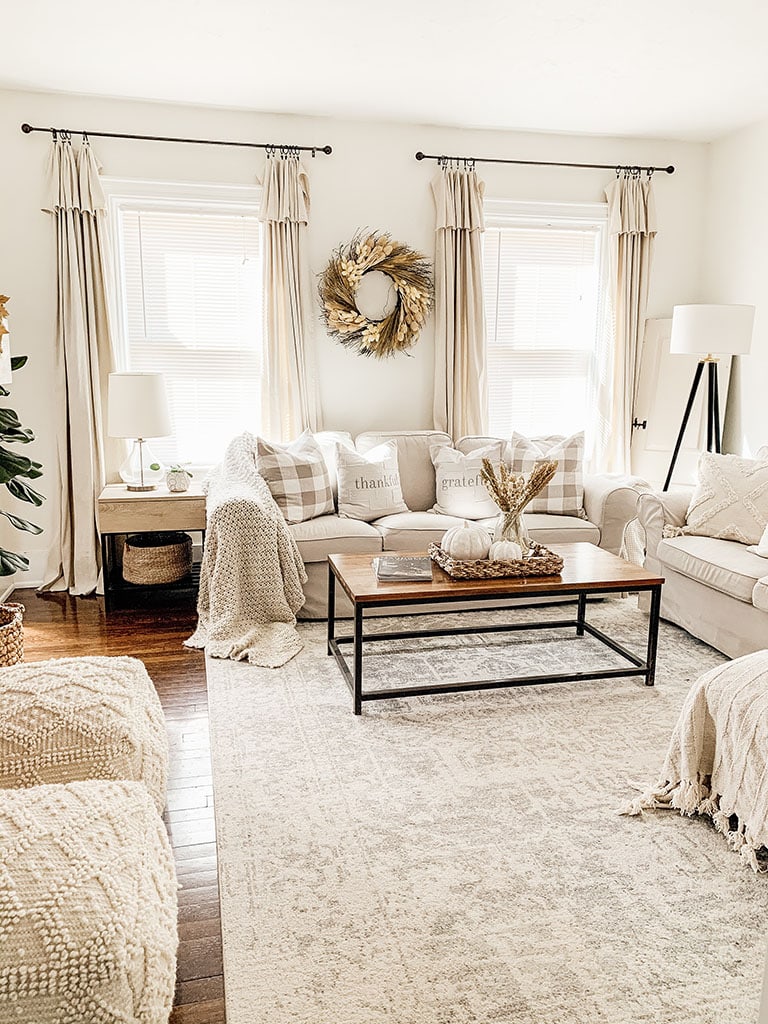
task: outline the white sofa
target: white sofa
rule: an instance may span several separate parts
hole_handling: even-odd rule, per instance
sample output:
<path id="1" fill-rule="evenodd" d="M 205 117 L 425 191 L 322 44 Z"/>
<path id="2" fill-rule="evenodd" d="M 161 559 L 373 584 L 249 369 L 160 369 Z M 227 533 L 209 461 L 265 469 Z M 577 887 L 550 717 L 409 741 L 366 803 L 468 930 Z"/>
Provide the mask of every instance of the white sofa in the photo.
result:
<path id="1" fill-rule="evenodd" d="M 427 430 L 366 432 L 355 438 L 354 447 L 363 453 L 387 440 L 396 441 L 403 498 L 411 511 L 383 517 L 371 523 L 333 515 L 325 515 L 289 527 L 296 541 L 309 578 L 305 586 L 305 603 L 299 614 L 301 619 L 321 619 L 327 616 L 327 556 L 332 553 L 357 553 L 374 555 L 386 551 L 426 551 L 429 541 L 439 542 L 446 530 L 463 520 L 431 512 L 436 499 L 435 473 L 430 454 L 431 445 L 452 443 L 448 434 Z M 625 525 L 635 516 L 638 497 L 647 485 L 637 478 L 612 475 L 585 476 L 584 508 L 587 518 L 546 514 L 528 514 L 525 520 L 532 538 L 546 545 L 569 541 L 589 541 L 618 554 Z M 458 440 L 455 447 L 466 453 L 497 439 L 469 437 Z M 329 433 L 317 436 L 328 448 L 336 435 Z M 495 519 L 481 521 L 492 528 Z M 346 435 L 347 443 L 352 444 L 352 438 Z"/>
<path id="2" fill-rule="evenodd" d="M 637 514 L 645 553 L 644 564 L 652 572 L 666 577 L 662 593 L 661 615 L 732 658 L 768 648 L 768 560 L 751 552 L 742 543 L 702 536 L 664 536 L 664 527 L 671 527 L 670 533 L 684 525 L 693 487 L 662 493 L 647 492 L 640 495 Z M 768 449 L 761 449 L 759 456 L 768 459 Z"/>

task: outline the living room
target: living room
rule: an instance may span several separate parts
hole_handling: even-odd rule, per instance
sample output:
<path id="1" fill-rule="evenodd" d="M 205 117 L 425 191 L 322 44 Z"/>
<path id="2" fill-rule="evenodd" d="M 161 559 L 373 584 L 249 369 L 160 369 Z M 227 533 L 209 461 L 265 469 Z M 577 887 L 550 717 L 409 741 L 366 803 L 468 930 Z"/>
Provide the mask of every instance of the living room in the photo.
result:
<path id="1" fill-rule="evenodd" d="M 386 234 L 435 263 L 435 160 L 415 154 L 456 156 L 455 169 L 475 172 L 484 184 L 486 242 L 506 211 L 545 220 L 566 209 L 569 218 L 607 217 L 605 190 L 625 168 L 658 168 L 651 177 L 657 226 L 643 323 L 654 324 L 664 355 L 662 383 L 648 356 L 635 381 L 639 396 L 633 417 L 647 429 L 627 427 L 628 460 L 601 464 L 596 445 L 587 474 L 621 473 L 636 503 L 642 493 L 661 490 L 699 355 L 669 355 L 674 306 L 745 305 L 755 308 L 748 352 L 727 359 L 720 369 L 722 452 L 759 463 L 767 441 L 768 322 L 761 291 L 768 270 L 761 229 L 768 219 L 760 177 L 768 153 L 768 82 L 759 47 L 767 17 L 754 3 L 740 13 L 686 6 L 651 10 L 664 32 L 597 3 L 573 13 L 563 2 L 537 13 L 489 5 L 494 38 L 514 31 L 516 68 L 500 72 L 503 47 L 492 44 L 499 65 L 475 52 L 465 72 L 451 55 L 452 80 L 440 82 L 441 54 L 458 54 L 471 14 L 451 8 L 454 24 L 440 25 L 436 10 L 388 9 L 384 27 L 371 14 L 340 4 L 324 17 L 302 5 L 272 25 L 233 5 L 270 59 L 257 69 L 253 42 L 233 26 L 209 34 L 204 10 L 169 6 L 111 27 L 111 16 L 78 5 L 81 21 L 35 3 L 13 14 L 0 78 L 0 131 L 4 142 L 0 291 L 6 296 L 10 353 L 29 358 L 14 374 L 7 400 L 34 437 L 23 451 L 43 467 L 35 486 L 45 500 L 31 504 L 4 493 L 2 511 L 32 520 L 41 532 L 20 531 L 0 518 L 0 547 L 29 559 L 27 571 L 0 578 L 4 601 L 21 601 L 26 667 L 48 658 L 133 657 L 142 661 L 158 694 L 170 740 L 167 802 L 162 808 L 175 855 L 179 894 L 174 1021 L 754 1021 L 760 997 L 767 902 L 762 878 L 700 817 L 645 813 L 641 819 L 617 816 L 638 795 L 632 784 L 652 785 L 690 686 L 746 651 L 730 649 L 684 616 L 707 619 L 687 590 L 662 605 L 655 687 L 638 678 L 381 700 L 353 716 L 342 670 L 327 656 L 325 622 L 299 622 L 303 650 L 277 669 L 183 647 L 198 625 L 194 594 L 106 609 L 102 582 L 95 593 L 58 570 L 65 550 L 72 560 L 72 505 L 91 505 L 94 566 L 102 563 L 94 499 L 68 475 L 87 456 L 70 356 L 65 360 L 60 338 L 61 264 L 49 205 L 51 131 L 21 132 L 21 124 L 70 132 L 72 150 L 80 151 L 83 129 L 99 166 L 112 237 L 125 231 L 109 256 L 126 283 L 127 211 L 174 201 L 189 209 L 218 201 L 242 212 L 257 236 L 265 149 L 157 139 L 306 146 L 300 155 L 311 195 L 306 234 L 313 316 L 309 384 L 318 397 L 318 427 L 355 438 L 433 430 L 439 328 L 436 314 L 416 330 L 412 346 L 390 358 L 364 357 L 324 327 L 316 285 L 333 255 L 359 235 Z M 217 379 L 217 350 L 205 356 L 187 400 L 184 439 L 149 440 L 164 463 L 179 462 L 192 473 L 191 497 L 203 503 L 201 482 L 238 433 L 264 434 L 269 441 L 295 441 L 271 431 L 259 380 L 243 377 L 238 403 L 220 411 L 235 377 Z M 634 596 L 590 603 L 589 619 L 623 646 L 643 648 L 650 621 Z M 401 670 L 381 667 L 385 685 L 467 668 L 466 639 L 444 649 L 428 638 L 423 651 L 403 649 Z M 684 531 L 706 429 L 703 388 L 676 462 L 672 493 L 684 494 L 681 517 L 662 525 Z M 123 291 L 115 317 L 113 371 L 150 370 L 127 357 L 135 311 Z M 530 391 L 553 425 L 532 418 L 511 428 L 526 435 L 561 433 L 562 402 Z M 108 483 L 118 488 L 124 442 L 99 429 Z M 599 76 L 573 55 L 574 39 L 594 56 L 611 54 Z M 538 651 L 527 633 L 521 658 L 543 673 L 553 670 Z M 182 287 L 167 308 L 184 331 L 198 329 L 184 316 Z M 487 421 L 474 430 L 446 432 L 453 443 L 466 434 L 510 436 Z M 542 636 L 537 649 L 566 664 L 572 656 Z M 243 227 L 242 263 L 263 265 Z M 499 852 L 504 820 L 514 846 L 514 864 Z M 107 423 L 109 391 L 104 367 L 96 387 Z M 124 39 L 120 54 L 103 44 L 118 27 Z M 284 30 L 303 56 L 288 54 L 278 44 Z M 201 560 L 202 524 L 188 525 Z M 309 580 L 325 596 L 328 572 Z M 413 37 L 400 34 L 402 20 L 415 23 Z M 744 621 L 742 603 L 724 617 Z"/>

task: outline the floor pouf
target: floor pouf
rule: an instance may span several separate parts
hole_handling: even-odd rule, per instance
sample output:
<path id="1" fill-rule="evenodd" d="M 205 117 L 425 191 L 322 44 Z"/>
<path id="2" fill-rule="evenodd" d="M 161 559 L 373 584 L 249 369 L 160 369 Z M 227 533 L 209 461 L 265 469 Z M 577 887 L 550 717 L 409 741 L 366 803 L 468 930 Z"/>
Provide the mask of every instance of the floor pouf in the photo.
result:
<path id="1" fill-rule="evenodd" d="M 104 1024 L 167 1024 L 173 1000 L 177 939 L 177 898 L 173 859 L 165 828 L 142 783 L 88 781 L 3 792 L 0 802 L 0 1023 L 69 1024 L 92 1022 Z"/>
<path id="2" fill-rule="evenodd" d="M 168 742 L 162 710 L 155 688 L 142 662 L 130 657 L 81 657 L 20 664 L 0 670 L 0 787 L 8 788 L 100 778 L 142 781 L 161 812 L 164 808 L 168 758 Z"/>

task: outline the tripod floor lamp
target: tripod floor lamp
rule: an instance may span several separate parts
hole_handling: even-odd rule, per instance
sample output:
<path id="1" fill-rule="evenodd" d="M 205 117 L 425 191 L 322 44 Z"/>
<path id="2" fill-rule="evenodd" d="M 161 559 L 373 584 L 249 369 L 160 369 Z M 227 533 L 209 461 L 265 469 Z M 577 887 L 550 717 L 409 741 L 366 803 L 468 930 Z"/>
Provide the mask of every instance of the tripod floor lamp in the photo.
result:
<path id="1" fill-rule="evenodd" d="M 692 354 L 700 356 L 683 416 L 663 490 L 668 490 L 705 366 L 707 370 L 707 451 L 721 452 L 721 439 L 718 370 L 719 357 L 748 354 L 750 349 L 755 308 L 749 305 L 723 305 L 697 304 L 675 306 L 673 310 L 670 350 L 671 354 Z"/>

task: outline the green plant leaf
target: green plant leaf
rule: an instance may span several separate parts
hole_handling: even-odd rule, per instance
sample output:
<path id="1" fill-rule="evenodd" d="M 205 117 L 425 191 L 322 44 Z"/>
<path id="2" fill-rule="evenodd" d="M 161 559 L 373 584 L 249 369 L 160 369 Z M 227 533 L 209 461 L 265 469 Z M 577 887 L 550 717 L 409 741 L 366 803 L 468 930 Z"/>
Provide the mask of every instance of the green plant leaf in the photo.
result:
<path id="1" fill-rule="evenodd" d="M 10 395 L 10 391 L 3 386 L 0 386 L 0 396 L 4 397 L 8 397 Z"/>
<path id="2" fill-rule="evenodd" d="M 151 470 L 156 471 L 160 469 L 160 464 L 156 462 L 153 462 L 149 467 Z"/>
<path id="3" fill-rule="evenodd" d="M 0 514 L 9 520 L 15 528 L 37 535 L 43 533 L 43 528 L 26 520 L 0 509 Z"/>
<path id="4" fill-rule="evenodd" d="M 24 556 L 0 548 L 0 576 L 8 576 L 13 574 L 18 571 L 26 571 L 29 567 L 29 559 Z"/>
<path id="5" fill-rule="evenodd" d="M 20 500 L 32 503 L 37 506 L 41 506 L 44 500 L 44 496 L 19 479 L 12 479 L 6 482 L 6 486 L 12 495 Z"/>
<path id="6" fill-rule="evenodd" d="M 0 440 L 10 443 L 18 443 L 25 444 L 35 440 L 35 435 L 31 430 L 21 428 L 19 429 L 0 430 Z"/>
<path id="7" fill-rule="evenodd" d="M 21 424 L 17 414 L 14 410 L 6 408 L 0 408 L 0 430 L 4 430 L 10 428 L 19 428 Z"/>
<path id="8" fill-rule="evenodd" d="M 12 371 L 14 370 L 21 369 L 25 365 L 28 360 L 28 356 L 22 354 L 22 356 L 11 357 L 11 367 Z"/>
<path id="9" fill-rule="evenodd" d="M 24 456 L 19 455 L 0 446 L 0 484 L 5 483 L 19 475 L 27 475 L 34 467 L 33 461 Z"/>

